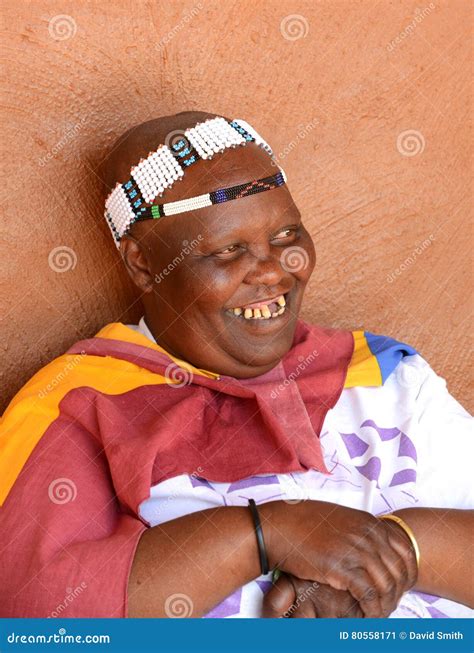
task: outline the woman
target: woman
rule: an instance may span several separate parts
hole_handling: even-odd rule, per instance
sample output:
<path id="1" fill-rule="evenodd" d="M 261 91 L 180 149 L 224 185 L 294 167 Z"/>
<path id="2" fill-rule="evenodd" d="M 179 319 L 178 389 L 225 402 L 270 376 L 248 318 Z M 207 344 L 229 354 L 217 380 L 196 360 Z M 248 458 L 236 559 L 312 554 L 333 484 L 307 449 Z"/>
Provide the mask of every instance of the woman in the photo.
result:
<path id="1" fill-rule="evenodd" d="M 304 290 L 315 264 L 315 249 L 268 145 L 248 124 L 196 111 L 147 122 L 123 135 L 108 158 L 106 216 L 123 261 L 142 298 L 145 315 L 138 325 L 111 324 L 38 373 L 12 402 L 4 417 L 2 530 L 10 535 L 2 559 L 2 616 L 210 616 L 465 616 L 473 602 L 473 590 L 467 570 L 473 519 L 469 471 L 471 445 L 468 416 L 424 360 L 410 346 L 372 334 L 318 328 L 298 320 Z M 66 605 L 65 590 L 85 586 Z M 272 587 L 272 570 L 282 574 Z"/>

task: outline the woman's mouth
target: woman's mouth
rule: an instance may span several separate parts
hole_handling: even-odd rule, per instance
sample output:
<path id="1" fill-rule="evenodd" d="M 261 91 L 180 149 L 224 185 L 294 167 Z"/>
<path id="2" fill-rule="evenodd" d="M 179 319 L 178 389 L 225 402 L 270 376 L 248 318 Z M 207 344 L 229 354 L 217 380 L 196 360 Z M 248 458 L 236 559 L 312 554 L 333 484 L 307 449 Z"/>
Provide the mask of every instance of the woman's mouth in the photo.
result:
<path id="1" fill-rule="evenodd" d="M 285 295 L 279 295 L 279 296 L 258 302 L 228 309 L 226 312 L 246 320 L 271 320 L 283 315 L 286 309 L 286 302 Z"/>

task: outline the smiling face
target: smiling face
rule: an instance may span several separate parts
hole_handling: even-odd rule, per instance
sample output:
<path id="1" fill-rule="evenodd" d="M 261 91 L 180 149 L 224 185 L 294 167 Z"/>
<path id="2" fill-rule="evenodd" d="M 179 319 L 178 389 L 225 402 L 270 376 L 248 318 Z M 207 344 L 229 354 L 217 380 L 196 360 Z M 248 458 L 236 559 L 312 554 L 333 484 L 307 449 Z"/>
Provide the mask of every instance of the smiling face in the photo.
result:
<path id="1" fill-rule="evenodd" d="M 291 347 L 304 289 L 315 265 L 315 253 L 311 238 L 301 222 L 301 216 L 285 185 L 272 190 L 182 214 L 136 223 L 121 244 L 122 255 L 130 275 L 143 294 L 146 321 L 158 343 L 171 354 L 192 363 L 196 367 L 239 378 L 253 377 L 274 368 Z M 215 155 L 212 161 L 201 161 L 187 170 L 182 182 L 176 182 L 166 193 L 162 201 L 173 201 L 276 174 L 278 168 L 272 166 L 270 157 L 254 143 Z"/>

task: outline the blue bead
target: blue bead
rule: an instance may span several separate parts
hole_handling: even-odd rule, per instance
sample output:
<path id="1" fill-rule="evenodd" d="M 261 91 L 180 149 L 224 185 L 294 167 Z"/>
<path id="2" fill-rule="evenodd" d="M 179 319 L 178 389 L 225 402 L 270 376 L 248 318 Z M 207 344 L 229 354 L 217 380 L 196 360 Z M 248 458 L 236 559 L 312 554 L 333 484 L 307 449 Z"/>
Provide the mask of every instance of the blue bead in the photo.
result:
<path id="1" fill-rule="evenodd" d="M 175 151 L 177 151 L 183 147 L 184 147 L 186 143 L 185 142 L 182 138 L 180 141 L 172 146 Z"/>

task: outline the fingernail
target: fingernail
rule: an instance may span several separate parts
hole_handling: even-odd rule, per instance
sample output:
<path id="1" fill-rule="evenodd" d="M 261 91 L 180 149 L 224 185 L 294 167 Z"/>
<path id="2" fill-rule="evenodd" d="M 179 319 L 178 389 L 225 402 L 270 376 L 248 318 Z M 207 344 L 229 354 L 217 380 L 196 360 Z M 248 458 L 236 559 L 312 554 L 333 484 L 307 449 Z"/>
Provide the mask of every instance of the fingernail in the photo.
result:
<path id="1" fill-rule="evenodd" d="M 276 567 L 273 571 L 272 578 L 272 583 L 275 584 L 280 576 L 281 574 L 281 570 L 277 568 Z"/>

